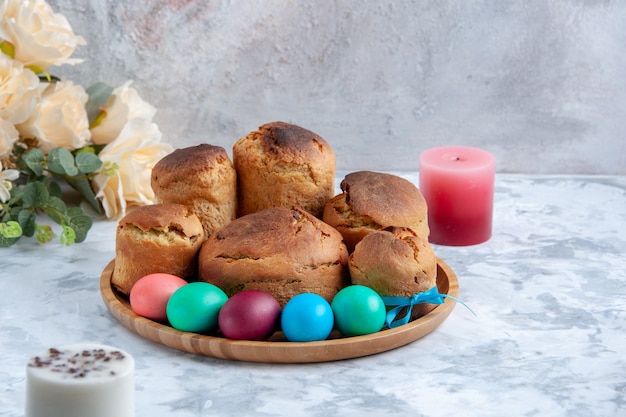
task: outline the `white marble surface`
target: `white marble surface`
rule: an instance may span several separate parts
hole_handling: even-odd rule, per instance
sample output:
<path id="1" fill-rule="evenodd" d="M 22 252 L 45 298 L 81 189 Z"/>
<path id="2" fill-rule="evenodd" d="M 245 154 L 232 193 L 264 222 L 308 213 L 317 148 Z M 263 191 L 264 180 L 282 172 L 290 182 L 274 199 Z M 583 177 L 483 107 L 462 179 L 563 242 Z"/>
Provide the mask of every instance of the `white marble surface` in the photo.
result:
<path id="1" fill-rule="evenodd" d="M 459 277 L 461 298 L 477 313 L 476 317 L 459 305 L 439 328 L 424 338 L 399 349 L 369 357 L 330 363 L 298 365 L 282 365 L 236 362 L 190 355 L 145 340 L 120 325 L 106 310 L 98 291 L 99 274 L 114 255 L 114 222 L 97 222 L 84 243 L 66 249 L 55 242 L 44 246 L 24 240 L 12 248 L 0 250 L 0 382 L 0 417 L 23 416 L 26 364 L 29 357 L 52 345 L 80 342 L 98 342 L 120 347 L 135 356 L 137 417 L 172 416 L 406 416 L 626 416 L 626 255 L 626 177 L 497 175 L 493 239 L 482 245 L 458 248 L 435 246 L 436 253 L 450 264 Z M 417 174 L 404 175 L 417 183 Z"/>

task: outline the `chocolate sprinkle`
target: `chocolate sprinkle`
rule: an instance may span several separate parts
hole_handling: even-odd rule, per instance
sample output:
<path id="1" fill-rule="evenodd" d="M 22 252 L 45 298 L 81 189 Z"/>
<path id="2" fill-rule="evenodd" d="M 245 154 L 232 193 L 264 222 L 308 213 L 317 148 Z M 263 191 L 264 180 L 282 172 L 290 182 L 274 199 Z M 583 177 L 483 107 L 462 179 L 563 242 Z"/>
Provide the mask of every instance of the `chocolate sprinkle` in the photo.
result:
<path id="1" fill-rule="evenodd" d="M 69 377 L 78 379 L 87 377 L 92 372 L 103 371 L 107 368 L 106 363 L 113 361 L 121 361 L 125 359 L 125 355 L 121 351 L 115 350 L 108 352 L 103 349 L 86 349 L 71 356 L 67 356 L 68 352 L 64 352 L 51 347 L 48 351 L 48 358 L 43 358 L 37 355 L 29 362 L 28 367 L 39 368 L 49 368 L 51 372 L 67 374 Z M 110 376 L 116 375 L 116 371 L 108 371 Z"/>

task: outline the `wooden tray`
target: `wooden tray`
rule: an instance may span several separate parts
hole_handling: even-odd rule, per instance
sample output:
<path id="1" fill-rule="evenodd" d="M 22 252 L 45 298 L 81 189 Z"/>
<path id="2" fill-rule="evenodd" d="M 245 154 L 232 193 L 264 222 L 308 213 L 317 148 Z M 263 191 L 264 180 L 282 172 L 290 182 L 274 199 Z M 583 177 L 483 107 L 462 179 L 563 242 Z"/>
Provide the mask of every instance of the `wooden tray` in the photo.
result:
<path id="1" fill-rule="evenodd" d="M 449 316 L 456 302 L 449 298 L 445 298 L 445 303 L 438 306 L 428 314 L 405 325 L 368 335 L 341 338 L 335 331 L 326 341 L 304 342 L 290 342 L 285 339 L 281 332 L 277 332 L 269 341 L 242 341 L 179 331 L 166 325 L 139 316 L 132 311 L 127 297 L 120 294 L 112 288 L 111 283 L 115 261 L 111 261 L 102 272 L 100 283 L 101 292 L 104 302 L 111 313 L 121 324 L 141 336 L 157 343 L 186 352 L 224 359 L 256 362 L 277 363 L 304 363 L 333 361 L 360 357 L 379 353 L 403 346 L 427 335 L 440 325 Z M 444 293 L 458 298 L 459 286 L 456 275 L 446 263 L 438 259 L 437 285 L 440 293 Z"/>

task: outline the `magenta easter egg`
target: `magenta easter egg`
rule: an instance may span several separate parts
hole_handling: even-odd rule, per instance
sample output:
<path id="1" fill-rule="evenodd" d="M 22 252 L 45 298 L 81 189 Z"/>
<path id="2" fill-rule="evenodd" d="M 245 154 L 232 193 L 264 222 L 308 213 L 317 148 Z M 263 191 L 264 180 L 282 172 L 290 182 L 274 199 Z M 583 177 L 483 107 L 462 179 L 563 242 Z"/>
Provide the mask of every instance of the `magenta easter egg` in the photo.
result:
<path id="1" fill-rule="evenodd" d="M 281 308 L 277 300 L 271 295 L 263 291 L 255 290 L 247 290 L 238 293 L 229 298 L 220 311 L 218 319 L 219 329 L 226 338 L 240 340 L 264 340 L 271 336 L 276 329 L 280 319 Z"/>
<path id="2" fill-rule="evenodd" d="M 162 273 L 154 273 L 143 277 L 136 282 L 133 286 L 130 293 L 130 302 L 132 310 L 139 315 L 157 321 L 163 322 L 167 320 L 166 307 L 171 295 L 178 289 L 188 283 L 184 279 L 170 274 Z"/>

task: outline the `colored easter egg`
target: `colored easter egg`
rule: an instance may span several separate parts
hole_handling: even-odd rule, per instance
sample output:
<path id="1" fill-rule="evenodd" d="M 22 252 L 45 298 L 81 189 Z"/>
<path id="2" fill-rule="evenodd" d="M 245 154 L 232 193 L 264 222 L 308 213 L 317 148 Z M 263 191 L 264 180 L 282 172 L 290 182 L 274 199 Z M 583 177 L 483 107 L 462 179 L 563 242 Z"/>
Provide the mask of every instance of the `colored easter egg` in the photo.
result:
<path id="1" fill-rule="evenodd" d="M 179 277 L 170 274 L 162 273 L 154 273 L 141 278 L 132 286 L 130 294 L 130 304 L 133 311 L 139 315 L 157 321 L 163 322 L 167 320 L 166 306 L 172 294 L 181 287 L 187 284 L 187 281 Z"/>
<path id="2" fill-rule="evenodd" d="M 385 304 L 379 294 L 371 288 L 361 285 L 352 285 L 344 288 L 336 294 L 331 303 L 335 319 L 335 324 L 343 336 L 353 336 L 370 334 L 380 331 L 385 324 L 386 310 Z"/>
<path id="3" fill-rule="evenodd" d="M 283 310 L 281 317 L 281 324 L 282 330 L 285 336 L 289 341 L 298 342 L 305 342 L 321 340 L 325 340 L 330 334 L 333 328 L 334 320 L 332 309 L 329 303 L 322 297 L 317 294 L 311 293 L 303 293 L 297 295 L 287 302 Z"/>
<path id="4" fill-rule="evenodd" d="M 204 282 L 192 282 L 180 288 L 173 293 L 166 307 L 167 317 L 171 325 L 176 329 L 183 331 L 201 333 L 205 333 L 213 331 L 217 329 L 219 312 L 228 299 L 227 295 L 218 287 L 212 284 Z"/>
<path id="5" fill-rule="evenodd" d="M 281 308 L 279 303 L 272 295 L 266 292 L 257 290 L 246 290 L 233 295 L 224 305 L 220 311 L 218 319 L 219 329 L 226 338 L 242 340 L 265 340 L 274 333 L 279 323 L 281 312 Z"/>

